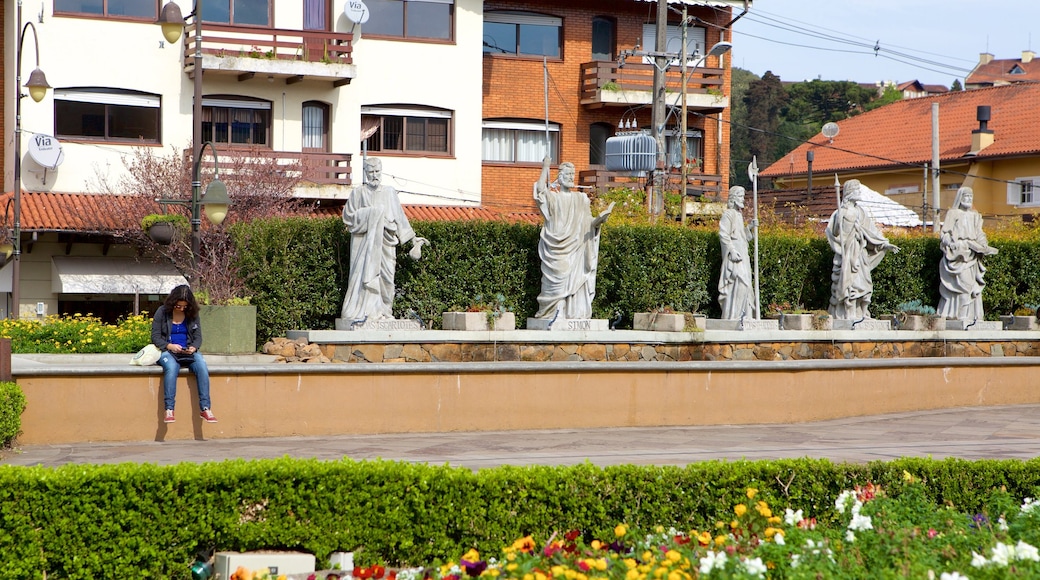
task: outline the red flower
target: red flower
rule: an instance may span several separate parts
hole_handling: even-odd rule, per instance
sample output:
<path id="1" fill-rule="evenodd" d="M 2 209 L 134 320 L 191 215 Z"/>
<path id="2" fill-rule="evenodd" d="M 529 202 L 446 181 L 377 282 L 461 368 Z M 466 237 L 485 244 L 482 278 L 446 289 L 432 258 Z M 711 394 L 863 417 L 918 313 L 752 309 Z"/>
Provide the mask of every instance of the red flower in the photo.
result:
<path id="1" fill-rule="evenodd" d="M 578 568 L 584 572 L 588 572 L 590 569 L 590 567 L 586 561 L 582 560 L 578 562 Z"/>
<path id="2" fill-rule="evenodd" d="M 575 529 L 570 531 L 565 534 L 565 538 L 568 542 L 572 542 L 576 540 L 581 534 L 580 530 Z"/>
<path id="3" fill-rule="evenodd" d="M 679 534 L 674 536 L 674 540 L 677 545 L 683 545 L 687 544 L 691 542 L 691 538 L 683 534 Z"/>
<path id="4" fill-rule="evenodd" d="M 372 577 L 376 579 L 381 579 L 385 574 L 385 567 L 381 565 L 374 565 L 372 568 Z"/>

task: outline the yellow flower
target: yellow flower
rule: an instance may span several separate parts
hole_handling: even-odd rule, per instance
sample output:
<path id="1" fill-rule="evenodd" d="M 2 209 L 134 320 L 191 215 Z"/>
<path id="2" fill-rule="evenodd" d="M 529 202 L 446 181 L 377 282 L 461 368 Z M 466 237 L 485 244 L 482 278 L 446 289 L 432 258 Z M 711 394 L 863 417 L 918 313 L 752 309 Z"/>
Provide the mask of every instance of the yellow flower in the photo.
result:
<path id="1" fill-rule="evenodd" d="M 743 504 L 737 504 L 734 509 L 735 514 L 739 517 L 741 517 L 746 513 L 747 509 L 747 507 Z"/>
<path id="2" fill-rule="evenodd" d="M 775 528 L 771 527 L 767 527 L 764 531 L 765 536 L 768 538 L 771 538 L 779 531 Z"/>
<path id="3" fill-rule="evenodd" d="M 480 557 L 478 551 L 475 549 L 471 548 L 461 559 L 470 562 L 480 562 Z"/>
<path id="4" fill-rule="evenodd" d="M 722 546 L 726 544 L 727 540 L 726 536 L 722 535 L 717 535 L 714 540 L 717 547 L 718 546 Z"/>
<path id="5" fill-rule="evenodd" d="M 753 488 L 747 488 L 746 494 L 748 498 L 749 499 L 753 499 L 757 493 L 758 491 L 757 489 Z"/>
<path id="6" fill-rule="evenodd" d="M 547 576 L 542 572 L 538 571 L 535 574 L 535 580 L 547 580 Z"/>
<path id="7" fill-rule="evenodd" d="M 624 524 L 620 524 L 614 528 L 614 532 L 616 537 L 623 537 L 627 532 L 627 526 Z"/>
<path id="8" fill-rule="evenodd" d="M 767 503 L 763 501 L 759 501 L 756 505 L 756 509 L 761 516 L 768 518 L 772 516 L 772 513 Z"/>
<path id="9" fill-rule="evenodd" d="M 591 544 L 590 542 L 590 547 L 595 550 L 600 550 L 602 547 L 602 542 L 598 540 L 592 540 Z"/>
<path id="10" fill-rule="evenodd" d="M 637 564 L 637 563 L 634 559 L 630 558 L 625 558 L 623 561 L 626 567 L 630 569 L 632 569 L 636 568 Z"/>
<path id="11" fill-rule="evenodd" d="M 711 534 L 707 531 L 703 531 L 697 538 L 699 543 L 705 545 L 711 542 Z"/>
<path id="12" fill-rule="evenodd" d="M 518 564 L 514 563 L 510 563 L 505 566 L 506 570 L 511 572 L 516 570 L 518 568 Z"/>
<path id="13" fill-rule="evenodd" d="M 649 562 L 653 560 L 653 555 L 651 551 L 647 550 L 642 555 L 642 561 L 645 562 Z"/>
<path id="14" fill-rule="evenodd" d="M 626 580 L 640 580 L 642 576 L 640 572 L 636 569 L 629 569 L 626 573 Z"/>
<path id="15" fill-rule="evenodd" d="M 777 524 L 781 523 L 782 519 L 778 516 L 773 516 L 768 518 L 768 523 L 773 524 Z"/>
<path id="16" fill-rule="evenodd" d="M 666 559 L 672 562 L 677 562 L 681 560 L 682 556 L 678 551 L 674 550 L 668 550 L 665 555 Z"/>

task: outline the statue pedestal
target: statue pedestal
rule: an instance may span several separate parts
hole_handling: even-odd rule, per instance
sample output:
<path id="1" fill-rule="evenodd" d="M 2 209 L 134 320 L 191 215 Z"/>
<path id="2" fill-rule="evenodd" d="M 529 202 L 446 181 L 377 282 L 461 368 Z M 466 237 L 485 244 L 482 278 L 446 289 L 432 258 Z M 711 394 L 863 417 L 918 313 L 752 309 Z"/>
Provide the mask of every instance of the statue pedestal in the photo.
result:
<path id="1" fill-rule="evenodd" d="M 442 313 L 442 329 L 447 330 L 476 331 L 510 331 L 515 329 L 515 314 L 511 312 L 505 312 L 496 317 L 491 316 L 485 312 L 461 312 L 451 311 Z"/>
<path id="2" fill-rule="evenodd" d="M 833 330 L 841 330 L 888 331 L 892 330 L 892 324 L 891 320 L 885 319 L 865 319 L 861 321 L 845 319 L 834 319 L 832 323 L 833 325 Z"/>
<path id="3" fill-rule="evenodd" d="M 364 322 L 358 322 L 340 318 L 335 319 L 335 328 L 337 331 L 368 330 L 391 331 L 401 330 L 414 331 L 423 330 L 422 326 L 419 321 L 411 319 L 389 319 L 367 320 Z"/>
<path id="4" fill-rule="evenodd" d="M 951 319 L 947 319 L 945 329 L 947 330 L 966 331 L 986 331 L 1003 330 L 1003 323 L 999 321 L 988 321 L 980 320 L 976 321 Z"/>
<path id="5" fill-rule="evenodd" d="M 567 319 L 559 318 L 554 321 L 550 319 L 527 318 L 526 329 L 531 330 L 572 331 L 609 331 L 609 321 L 606 319 Z"/>
<path id="6" fill-rule="evenodd" d="M 753 330 L 774 331 L 779 330 L 779 320 L 775 319 L 756 319 L 746 318 L 742 321 L 738 319 L 706 319 L 706 330 L 745 331 Z"/>

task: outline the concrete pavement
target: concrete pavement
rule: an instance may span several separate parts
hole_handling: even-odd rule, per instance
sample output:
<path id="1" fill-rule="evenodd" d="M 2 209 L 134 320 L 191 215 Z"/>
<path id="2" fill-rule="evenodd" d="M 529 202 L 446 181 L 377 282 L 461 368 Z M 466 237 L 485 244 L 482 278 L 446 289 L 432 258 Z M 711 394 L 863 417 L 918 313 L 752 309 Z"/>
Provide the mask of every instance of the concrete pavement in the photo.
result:
<path id="1" fill-rule="evenodd" d="M 795 424 L 481 432 L 466 432 L 283 438 L 266 438 L 28 446 L 0 451 L 0 465 L 53 467 L 68 464 L 152 463 L 160 465 L 193 462 L 291 457 L 326 460 L 353 459 L 381 459 L 466 467 L 475 469 L 505 465 L 572 465 L 587 462 L 601 466 L 622 464 L 675 465 L 718 459 L 826 458 L 836 462 L 863 462 L 909 457 L 981 459 L 1029 459 L 1040 455 L 1040 404 L 933 410 Z"/>

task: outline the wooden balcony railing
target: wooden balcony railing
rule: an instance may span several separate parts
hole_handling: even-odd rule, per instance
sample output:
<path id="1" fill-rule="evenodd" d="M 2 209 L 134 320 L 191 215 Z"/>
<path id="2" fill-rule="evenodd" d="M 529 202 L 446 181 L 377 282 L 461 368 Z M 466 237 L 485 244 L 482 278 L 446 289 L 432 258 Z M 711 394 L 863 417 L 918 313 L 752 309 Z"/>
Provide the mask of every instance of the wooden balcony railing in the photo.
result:
<path id="1" fill-rule="evenodd" d="M 645 177 L 632 176 L 626 173 L 608 171 L 604 169 L 593 168 L 589 170 L 579 172 L 579 184 L 588 187 L 592 187 L 598 190 L 608 190 L 621 187 L 636 188 L 641 188 L 645 186 Z M 721 196 L 721 188 L 722 176 L 714 174 L 692 173 L 687 176 L 686 193 L 687 197 L 717 199 Z M 680 190 L 681 180 L 681 174 L 676 172 L 667 174 L 665 188 L 674 191 Z"/>
<path id="2" fill-rule="evenodd" d="M 351 174 L 351 154 L 341 153 L 295 152 L 273 151 L 254 148 L 241 149 L 229 148 L 218 148 L 221 172 L 234 171 L 236 166 L 264 164 L 282 168 L 278 171 L 296 172 L 300 179 L 300 185 L 335 185 L 348 186 L 352 185 Z M 211 170 L 213 165 L 213 157 L 204 152 L 202 159 L 202 166 Z M 190 155 L 190 149 L 184 153 Z"/>
<path id="3" fill-rule="evenodd" d="M 619 67 L 618 63 L 613 61 L 596 61 L 582 64 L 580 81 L 581 103 L 588 106 L 650 104 L 653 88 L 654 64 L 626 63 L 624 67 Z M 719 101 L 729 103 L 722 95 L 724 70 L 719 68 L 698 67 L 687 70 L 687 95 L 689 101 L 691 96 L 698 97 L 689 105 L 693 108 L 705 108 L 699 102 L 704 100 L 704 96 L 718 97 Z M 668 68 L 665 77 L 665 89 L 667 94 L 678 95 L 682 90 L 682 79 L 680 70 L 677 66 Z M 625 98 L 608 98 L 612 92 Z M 638 103 L 632 102 L 636 95 L 642 96 Z"/>
<path id="4" fill-rule="evenodd" d="M 327 31 L 243 27 L 208 23 L 202 23 L 202 54 L 223 57 L 244 57 L 282 61 L 335 64 L 352 64 L 352 34 Z M 195 38 L 194 28 L 196 24 L 188 25 L 184 40 L 185 62 L 189 65 L 193 62 Z"/>

